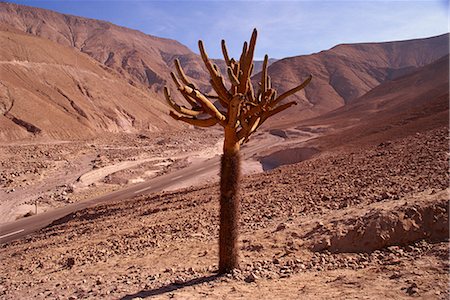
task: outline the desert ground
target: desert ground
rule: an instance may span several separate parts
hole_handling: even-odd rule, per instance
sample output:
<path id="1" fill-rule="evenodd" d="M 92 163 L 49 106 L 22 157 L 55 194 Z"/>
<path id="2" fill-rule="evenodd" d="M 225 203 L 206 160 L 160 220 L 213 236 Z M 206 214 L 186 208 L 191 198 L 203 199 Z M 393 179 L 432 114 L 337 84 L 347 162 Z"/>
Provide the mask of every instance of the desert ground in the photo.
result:
<path id="1" fill-rule="evenodd" d="M 80 142 L 47 142 L 27 143 L 13 142 L 0 144 L 0 159 L 2 167 L 0 174 L 0 195 L 2 200 L 0 204 L 0 224 L 10 222 L 36 213 L 40 213 L 75 202 L 93 198 L 138 183 L 146 181 L 196 163 L 220 156 L 222 149 L 223 138 L 219 129 L 210 131 L 193 129 L 183 131 L 163 134 L 159 133 L 107 135 L 103 137 Z M 298 149 L 298 145 L 319 135 L 314 128 L 307 131 L 294 128 L 288 130 L 273 130 L 255 136 L 253 142 L 243 148 L 245 159 L 243 166 L 244 174 L 261 172 L 284 164 L 293 163 L 303 160 L 302 149 Z M 219 180 L 217 170 L 171 185 L 170 190 Z M 283 149 L 295 146 L 288 155 Z"/>
<path id="2" fill-rule="evenodd" d="M 200 54 L 177 41 L 102 21 L 14 3 L 0 2 L 0 212 L 0 299 L 287 299 L 449 299 L 449 292 L 449 33 L 445 31 L 433 36 L 398 41 L 340 44 L 308 54 L 293 51 L 292 56 L 276 59 L 254 53 L 257 32 L 255 28 L 241 55 L 231 60 L 222 41 L 223 60 L 207 56 L 199 41 Z M 219 168 L 222 151 L 235 153 L 237 142 L 250 138 L 241 148 L 239 267 L 224 275 L 218 275 L 219 196 Z M 219 124 L 227 128 L 227 144 Z"/>
<path id="3" fill-rule="evenodd" d="M 182 132 L 170 134 L 155 134 L 151 133 L 139 134 L 105 135 L 101 138 L 78 142 L 69 141 L 51 142 L 1 143 L 0 159 L 2 167 L 0 173 L 0 196 L 2 200 L 0 204 L 0 222 L 8 222 L 35 212 L 37 202 L 38 213 L 70 203 L 90 198 L 116 190 L 127 185 L 144 181 L 187 165 L 199 157 L 206 159 L 217 154 L 221 150 L 216 145 L 220 135 L 213 133 L 198 132 L 194 131 L 190 133 Z"/>
<path id="4" fill-rule="evenodd" d="M 246 176 L 242 183 L 242 205 L 240 249 L 241 269 L 225 276 L 217 277 L 218 185 L 214 183 L 123 200 L 78 211 L 23 239 L 1 246 L 1 294 L 3 299 L 18 299 L 26 295 L 38 299 L 139 299 L 151 296 L 157 299 L 330 299 L 381 299 L 448 299 L 448 198 L 448 128 L 444 127 L 371 145 L 356 147 L 339 147 L 294 165 L 282 166 L 271 171 Z"/>

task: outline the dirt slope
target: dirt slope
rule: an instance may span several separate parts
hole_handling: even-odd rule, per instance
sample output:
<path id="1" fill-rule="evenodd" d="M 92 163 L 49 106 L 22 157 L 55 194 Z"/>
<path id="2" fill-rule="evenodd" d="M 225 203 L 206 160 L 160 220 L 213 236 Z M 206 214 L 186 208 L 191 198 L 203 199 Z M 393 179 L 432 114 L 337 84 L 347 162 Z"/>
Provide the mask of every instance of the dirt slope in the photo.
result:
<path id="1" fill-rule="evenodd" d="M 364 94 L 382 82 L 412 71 L 416 68 L 428 64 L 448 53 L 448 34 L 436 37 L 406 41 L 379 43 L 351 44 L 340 45 L 319 53 L 287 58 L 274 62 L 269 69 L 273 84 L 281 93 L 301 83 L 308 74 L 313 74 L 314 80 L 304 92 L 295 96 L 300 104 L 286 112 L 283 117 L 293 120 L 300 120 L 331 111 Z M 142 84 L 157 92 L 159 100 L 163 101 L 162 88 L 166 84 L 173 88 L 169 73 L 174 69 L 173 58 L 179 58 L 187 74 L 194 79 L 202 90 L 209 92 L 209 78 L 200 57 L 186 47 L 175 41 L 156 37 L 106 22 L 58 13 L 41 9 L 13 4 L 0 3 L 0 22 L 24 32 L 42 37 L 76 49 L 92 57 L 99 62 L 114 69 L 135 84 Z M 223 61 L 215 60 L 219 67 L 223 70 Z M 255 70 L 260 69 L 260 62 L 257 62 Z M 259 75 L 255 74 L 254 79 L 259 79 Z M 233 57 L 240 53 L 231 53 Z"/>
<path id="2" fill-rule="evenodd" d="M 309 118 L 336 109 L 363 95 L 385 81 L 394 79 L 402 75 L 409 73 L 417 68 L 428 64 L 448 54 L 449 35 L 447 34 L 431 38 L 381 43 L 349 44 L 339 45 L 328 50 L 313 54 L 286 58 L 273 63 L 268 69 L 274 86 L 278 88 L 280 92 L 286 91 L 305 79 L 309 74 L 313 74 L 313 80 L 305 90 L 295 96 L 300 104 L 285 113 L 283 117 L 291 121 Z M 259 74 L 254 76 L 254 79 L 259 79 Z"/>
<path id="3" fill-rule="evenodd" d="M 300 127 L 305 126 L 322 126 L 334 132 L 327 137 L 323 138 L 319 142 L 322 148 L 326 148 L 347 143 L 360 143 L 377 141 L 394 137 L 405 136 L 429 129 L 448 125 L 449 93 L 448 87 L 449 83 L 449 56 L 447 55 L 442 58 L 411 73 L 381 84 L 366 94 L 349 102 L 346 106 L 314 119 L 303 122 L 299 125 L 297 121 L 292 123 Z"/>
<path id="4" fill-rule="evenodd" d="M 110 132 L 133 132 L 139 130 L 157 130 L 175 128 L 179 125 L 166 115 L 167 107 L 156 100 L 157 96 L 148 90 L 130 85 L 116 72 L 97 62 L 88 56 L 73 49 L 42 38 L 33 36 L 2 27 L 0 33 L 0 42 L 2 46 L 0 50 L 0 140 L 4 141 L 36 137 L 46 137 L 56 139 L 76 139 L 90 137 L 105 131 Z"/>
<path id="5" fill-rule="evenodd" d="M 152 87 L 156 90 L 161 89 L 169 78 L 170 64 L 174 56 L 187 56 L 186 60 L 198 59 L 189 49 L 176 41 L 148 35 L 141 32 L 112 24 L 108 22 L 57 13 L 52 11 L 31 7 L 6 3 L 0 3 L 0 23 L 5 24 L 25 32 L 51 40 L 63 45 L 73 47 L 80 51 L 89 55 L 99 62 L 118 71 L 124 76 L 132 80 Z M 193 73 L 200 70 L 196 63 L 192 63 Z"/>
<path id="6" fill-rule="evenodd" d="M 242 185 L 242 209 L 240 246 L 242 270 L 225 277 L 215 277 L 217 252 L 218 216 L 218 186 L 211 185 L 170 193 L 146 196 L 87 209 L 73 214 L 23 240 L 4 245 L 0 248 L 0 294 L 3 299 L 32 298 L 57 298 L 77 299 L 82 298 L 123 299 L 152 296 L 158 299 L 238 299 L 290 299 L 295 298 L 318 299 L 349 299 L 363 296 L 367 299 L 408 299 L 412 296 L 422 299 L 446 299 L 448 294 L 448 189 L 447 126 L 405 138 L 392 140 L 390 144 L 335 151 L 293 166 L 285 166 L 271 172 L 245 178 Z M 342 244 L 352 247 L 343 249 Z"/>

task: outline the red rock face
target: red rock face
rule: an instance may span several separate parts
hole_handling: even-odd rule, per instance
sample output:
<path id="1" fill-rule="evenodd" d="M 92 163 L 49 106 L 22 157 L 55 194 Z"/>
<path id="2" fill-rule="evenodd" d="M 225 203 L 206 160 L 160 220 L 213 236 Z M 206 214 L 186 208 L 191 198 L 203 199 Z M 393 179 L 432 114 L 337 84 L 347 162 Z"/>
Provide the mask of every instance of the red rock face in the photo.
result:
<path id="1" fill-rule="evenodd" d="M 303 122 L 303 126 L 324 126 L 328 128 L 332 128 L 338 133 L 323 138 L 320 143 L 323 148 L 354 143 L 365 143 L 403 137 L 432 128 L 448 125 L 449 94 L 448 87 L 449 70 L 448 69 L 449 57 L 448 55 L 430 64 L 419 68 L 413 72 L 393 80 L 384 82 L 363 96 L 351 101 L 347 105 L 332 112 L 321 116 L 313 120 Z"/>

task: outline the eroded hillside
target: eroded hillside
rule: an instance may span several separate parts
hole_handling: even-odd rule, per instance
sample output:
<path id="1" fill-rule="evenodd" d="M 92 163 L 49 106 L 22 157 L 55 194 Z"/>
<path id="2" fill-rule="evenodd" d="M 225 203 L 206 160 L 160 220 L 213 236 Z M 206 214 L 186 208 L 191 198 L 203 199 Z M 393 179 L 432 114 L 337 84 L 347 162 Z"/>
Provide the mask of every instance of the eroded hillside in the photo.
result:
<path id="1" fill-rule="evenodd" d="M 133 86 L 124 80 L 120 75 L 84 54 L 45 39 L 18 32 L 14 30 L 0 31 L 0 41 L 2 45 L 0 52 L 0 140 L 5 141 L 40 137 L 63 140 L 68 139 L 81 139 L 95 136 L 102 132 L 135 132 L 139 130 L 158 131 L 180 128 L 167 114 L 165 105 L 156 100 L 157 96 L 153 93 L 140 87 Z"/>
<path id="2" fill-rule="evenodd" d="M 317 53 L 286 58 L 273 62 L 269 69 L 273 85 L 280 93 L 286 91 L 304 81 L 309 74 L 313 74 L 314 80 L 304 91 L 294 96 L 300 104 L 276 119 L 297 120 L 302 120 L 322 114 L 343 106 L 350 101 L 361 96 L 381 83 L 408 73 L 440 58 L 448 53 L 448 34 L 440 36 L 415 40 L 380 43 L 345 44 Z M 163 101 L 162 87 L 166 85 L 175 90 L 169 72 L 174 70 L 173 59 L 178 58 L 187 74 L 203 92 L 210 92 L 209 76 L 199 56 L 181 44 L 172 40 L 151 36 L 138 31 L 118 26 L 107 22 L 61 14 L 47 10 L 7 3 L 0 3 L 0 23 L 29 34 L 38 36 L 72 48 L 89 56 L 105 66 L 114 69 L 126 80 L 135 85 L 141 85 L 155 92 L 159 101 Z M 262 63 L 256 62 L 254 80 L 259 80 L 259 74 L 255 74 Z M 217 59 L 213 61 L 224 71 L 224 62 Z M 218 46 L 220 37 L 217 45 L 206 45 L 206 49 L 213 46 Z M 231 57 L 238 54 L 230 52 Z"/>

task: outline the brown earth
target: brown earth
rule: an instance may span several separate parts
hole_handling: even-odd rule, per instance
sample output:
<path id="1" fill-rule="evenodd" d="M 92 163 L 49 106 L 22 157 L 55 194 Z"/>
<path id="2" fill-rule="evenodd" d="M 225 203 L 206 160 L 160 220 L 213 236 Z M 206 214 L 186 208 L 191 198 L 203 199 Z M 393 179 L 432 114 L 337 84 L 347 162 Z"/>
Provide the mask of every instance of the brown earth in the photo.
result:
<path id="1" fill-rule="evenodd" d="M 203 91 L 210 93 L 209 77 L 199 56 L 181 44 L 172 40 L 151 36 L 138 31 L 122 27 L 106 22 L 58 13 L 42 9 L 7 3 L 0 3 L 0 24 L 19 31 L 53 41 L 88 55 L 105 67 L 115 70 L 130 85 L 143 87 L 151 91 L 149 96 L 163 102 L 162 87 L 166 85 L 174 89 L 169 73 L 174 70 L 173 59 L 179 58 L 186 72 Z M 435 37 L 406 41 L 379 43 L 349 44 L 340 45 L 318 53 L 287 58 L 273 62 L 268 71 L 274 87 L 281 93 L 301 83 L 310 73 L 315 78 L 306 89 L 293 97 L 300 104 L 275 119 L 282 120 L 297 121 L 320 115 L 340 107 L 364 94 L 381 83 L 398 77 L 436 60 L 448 53 L 448 34 Z M 77 90 L 76 83 L 63 76 L 66 86 L 72 86 L 72 90 Z M 222 60 L 214 60 L 222 70 L 224 65 Z M 34 125 L 34 120 L 22 120 Z M 41 128 L 29 127 L 32 132 Z M 257 73 L 252 79 L 260 80 Z M 41 101 L 49 101 L 41 95 Z M 53 50 L 45 53 L 53 55 Z M 75 105 L 84 108 L 75 101 Z M 26 123 L 22 123 L 21 127 L 26 127 Z M 255 66 L 260 68 L 260 61 Z"/>
<path id="2" fill-rule="evenodd" d="M 275 121 L 272 125 L 278 127 L 279 134 L 285 134 L 294 128 L 298 130 L 310 130 L 315 128 L 315 132 L 325 132 L 326 134 L 319 139 L 309 141 L 309 146 L 323 150 L 342 145 L 347 145 L 351 148 L 353 144 L 370 143 L 377 141 L 386 141 L 392 136 L 399 137 L 406 136 L 441 126 L 447 126 L 449 122 L 449 68 L 449 55 L 423 67 L 417 68 L 414 72 L 383 83 L 362 96 L 351 101 L 345 106 L 313 119 L 302 121 Z"/>
<path id="3" fill-rule="evenodd" d="M 47 40 L 19 32 L 7 31 L 0 31 L 0 42 L 2 46 L 0 53 L 0 141 L 24 139 L 81 139 L 93 137 L 103 132 L 129 132 L 134 133 L 140 130 L 157 131 L 180 128 L 180 125 L 167 115 L 168 107 L 156 100 L 157 96 L 142 88 L 130 85 L 116 72 L 100 64 L 88 56 L 69 48 Z"/>
<path id="4" fill-rule="evenodd" d="M 423 299 L 446 299 L 448 295 L 448 179 L 448 126 L 398 139 L 392 137 L 391 143 L 349 148 L 339 148 L 295 165 L 281 167 L 270 172 L 245 178 L 242 184 L 241 253 L 241 269 L 228 276 L 216 277 L 218 215 L 218 185 L 210 185 L 169 193 L 138 197 L 77 212 L 26 238 L 1 246 L 1 291 L 3 299 L 16 299 L 26 295 L 31 298 L 71 299 L 86 298 L 128 299 L 150 296 L 163 299 L 209 298 L 286 299 L 297 297 L 312 299 L 343 299 L 363 297 L 370 299 L 390 298 L 406 299 L 412 296 Z"/>
<path id="5" fill-rule="evenodd" d="M 449 34 L 424 39 L 379 43 L 346 44 L 338 45 L 328 50 L 313 54 L 285 58 L 274 63 L 269 67 L 268 72 L 272 79 L 272 83 L 280 92 L 288 90 L 304 80 L 309 74 L 313 74 L 313 80 L 303 91 L 294 95 L 291 99 L 297 99 L 299 105 L 286 111 L 279 119 L 292 122 L 316 116 L 338 108 L 363 95 L 382 83 L 410 73 L 419 67 L 427 65 L 449 53 Z M 259 79 L 259 75 L 255 75 L 253 79 Z"/>
<path id="6" fill-rule="evenodd" d="M 104 135 L 96 138 L 73 142 L 10 143 L 0 145 L 0 224 L 12 221 L 36 210 L 35 203 L 38 204 L 38 214 L 43 212 L 72 203 L 92 198 L 137 183 L 145 181 L 189 165 L 197 157 L 204 159 L 215 155 L 221 150 L 216 145 L 220 137 L 217 132 L 200 130 L 184 131 L 177 130 L 172 132 L 167 131 L 163 133 L 117 134 Z"/>

